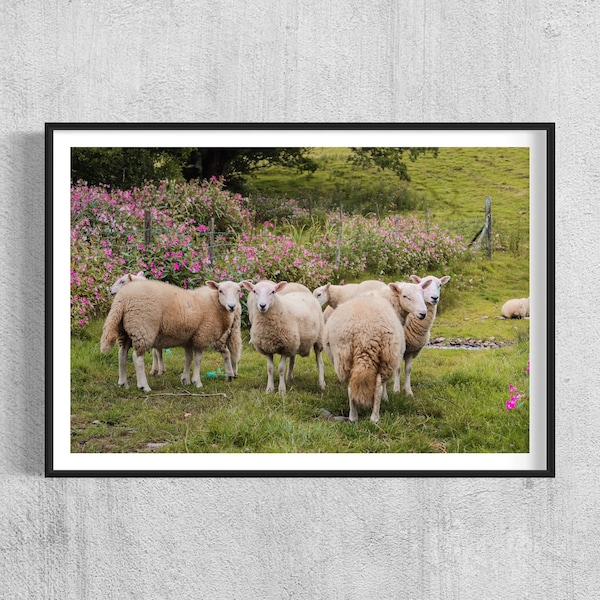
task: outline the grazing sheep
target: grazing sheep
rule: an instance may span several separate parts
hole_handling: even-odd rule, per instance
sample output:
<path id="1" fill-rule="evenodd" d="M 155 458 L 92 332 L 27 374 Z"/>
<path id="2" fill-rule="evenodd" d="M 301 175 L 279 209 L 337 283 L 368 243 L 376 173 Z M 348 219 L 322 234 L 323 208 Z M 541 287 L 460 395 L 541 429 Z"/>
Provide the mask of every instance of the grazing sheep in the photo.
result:
<path id="1" fill-rule="evenodd" d="M 381 399 L 387 397 L 385 384 L 397 371 L 405 349 L 405 341 L 402 321 L 410 312 L 422 318 L 427 314 L 421 286 L 408 283 L 390 283 L 385 292 L 372 292 L 360 295 L 341 304 L 330 314 L 325 327 L 325 349 L 332 362 L 339 380 L 348 382 L 349 420 L 354 423 L 358 418 L 358 407 L 372 406 L 371 421 L 378 422 Z"/>
<path id="2" fill-rule="evenodd" d="M 324 324 L 322 311 L 316 299 L 310 294 L 300 291 L 282 294 L 287 282 L 274 283 L 268 280 L 262 280 L 255 285 L 248 281 L 242 281 L 241 286 L 250 292 L 248 298 L 249 314 L 253 315 L 251 327 L 251 342 L 258 351 L 267 357 L 267 370 L 268 378 L 266 392 L 274 392 L 274 370 L 273 355 L 278 353 L 281 357 L 278 367 L 279 377 L 278 392 L 286 393 L 286 384 L 293 382 L 293 372 L 296 355 L 307 357 L 312 347 L 315 353 L 318 371 L 318 383 L 321 390 L 325 389 L 324 366 L 322 357 Z M 286 375 L 286 361 L 289 357 L 289 365 Z"/>
<path id="3" fill-rule="evenodd" d="M 439 278 L 432 276 L 421 278 L 411 274 L 410 279 L 415 283 L 421 285 L 425 282 L 430 281 L 424 292 L 424 297 L 427 308 L 427 314 L 424 319 L 420 320 L 409 314 L 404 327 L 406 342 L 404 356 L 405 370 L 404 391 L 407 396 L 413 397 L 410 380 L 413 360 L 418 356 L 421 351 L 429 342 L 431 328 L 436 316 L 442 286 L 450 280 L 450 275 Z M 400 370 L 395 374 L 393 392 L 400 392 Z"/>
<path id="4" fill-rule="evenodd" d="M 341 285 L 337 285 L 328 283 L 315 289 L 313 294 L 319 302 L 321 306 L 328 304 L 334 309 L 342 303 L 360 294 L 370 291 L 385 289 L 386 285 L 384 282 L 377 280 L 366 280 L 358 284 L 354 283 Z"/>
<path id="5" fill-rule="evenodd" d="M 509 319 L 509 318 L 520 319 L 530 317 L 530 302 L 529 298 L 522 298 L 520 299 L 512 299 L 507 301 L 502 307 L 501 312 L 503 317 Z"/>
<path id="6" fill-rule="evenodd" d="M 139 280 L 146 280 L 145 274 L 141 271 L 135 275 L 131 274 L 125 274 L 118 278 L 110 289 L 111 295 L 116 295 L 121 288 L 128 283 Z M 152 375 L 162 375 L 166 373 L 166 370 L 161 349 L 152 348 L 152 365 L 150 373 Z M 119 347 L 123 346 L 121 340 L 119 340 Z"/>
<path id="7" fill-rule="evenodd" d="M 101 341 L 101 351 L 106 354 L 118 339 L 125 341 L 119 350 L 119 385 L 127 388 L 126 363 L 128 349 L 133 345 L 133 356 L 138 388 L 151 392 L 144 369 L 144 354 L 151 348 L 167 348 L 181 346 L 185 348 L 185 365 L 181 379 L 184 384 L 190 384 L 190 366 L 194 354 L 194 372 L 191 380 L 197 387 L 201 387 L 200 368 L 202 353 L 206 348 L 212 347 L 222 353 L 228 382 L 235 376 L 228 342 L 236 335 L 233 329 L 236 322 L 239 328 L 240 294 L 240 285 L 234 282 L 217 283 L 210 281 L 203 287 L 193 290 L 186 290 L 163 282 L 146 280 L 138 282 L 134 285 L 125 285 L 117 294 L 104 325 Z"/>

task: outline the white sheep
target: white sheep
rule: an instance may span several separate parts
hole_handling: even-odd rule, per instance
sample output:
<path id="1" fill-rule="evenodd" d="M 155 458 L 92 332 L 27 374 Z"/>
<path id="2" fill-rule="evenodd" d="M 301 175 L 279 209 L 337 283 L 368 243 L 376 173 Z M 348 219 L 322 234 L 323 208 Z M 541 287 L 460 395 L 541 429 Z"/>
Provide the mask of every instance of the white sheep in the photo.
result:
<path id="1" fill-rule="evenodd" d="M 422 285 L 426 282 L 431 282 L 424 288 L 424 297 L 427 308 L 427 316 L 421 320 L 412 315 L 408 315 L 404 328 L 406 343 L 405 351 L 403 356 L 405 365 L 404 391 L 407 396 L 413 397 L 410 380 L 413 360 L 418 356 L 421 351 L 429 342 L 431 328 L 435 319 L 441 292 L 441 287 L 450 280 L 451 276 L 444 276 L 440 278 L 433 276 L 428 276 L 421 279 L 414 274 L 409 277 L 414 283 Z M 400 370 L 395 374 L 393 392 L 400 392 Z"/>
<path id="2" fill-rule="evenodd" d="M 342 303 L 358 295 L 366 292 L 385 289 L 386 285 L 384 282 L 377 280 L 366 280 L 360 283 L 355 283 L 340 285 L 328 283 L 315 289 L 312 293 L 319 302 L 321 306 L 328 304 L 334 309 Z"/>
<path id="3" fill-rule="evenodd" d="M 322 354 L 324 321 L 320 305 L 313 296 L 302 291 L 297 291 L 286 294 L 281 293 L 288 283 L 284 281 L 277 283 L 267 280 L 263 280 L 254 285 L 249 281 L 242 281 L 241 286 L 250 292 L 248 296 L 248 311 L 252 315 L 251 332 L 251 342 L 258 351 L 267 357 L 267 372 L 268 378 L 266 392 L 274 392 L 274 368 L 273 355 L 277 354 L 281 356 L 278 367 L 279 379 L 278 392 L 286 393 L 286 384 L 293 382 L 293 372 L 296 354 L 305 357 L 309 355 L 312 347 L 315 353 L 318 372 L 318 383 L 321 390 L 325 389 L 324 368 Z M 289 357 L 289 364 L 286 375 L 286 361 Z"/>
<path id="4" fill-rule="evenodd" d="M 303 284 L 295 282 L 287 282 L 287 285 L 278 292 L 283 295 L 296 292 L 301 292 L 305 293 L 312 294 L 311 290 Z M 249 301 L 248 306 L 248 318 L 251 325 L 253 318 L 255 310 L 255 303 Z M 252 340 L 249 341 L 252 343 Z"/>
<path id="5" fill-rule="evenodd" d="M 513 299 L 509 300 L 502 306 L 501 311 L 503 317 L 508 319 L 511 318 L 520 319 L 530 317 L 530 301 L 528 297 L 527 298 Z"/>
<path id="6" fill-rule="evenodd" d="M 110 294 L 114 295 L 125 285 L 133 281 L 140 280 L 145 280 L 146 278 L 142 270 L 134 275 L 129 273 L 125 274 L 118 278 L 110 289 Z"/>
<path id="7" fill-rule="evenodd" d="M 228 344 L 236 334 L 233 330 L 236 321 L 239 328 L 240 296 L 240 285 L 234 282 L 216 283 L 208 280 L 206 286 L 192 290 L 186 290 L 163 282 L 147 280 L 123 286 L 116 296 L 104 325 L 101 341 L 101 351 L 107 354 L 118 339 L 123 342 L 119 350 L 119 385 L 127 388 L 126 362 L 128 350 L 133 345 L 133 356 L 138 388 L 151 392 L 144 369 L 144 354 L 151 348 L 167 348 L 181 346 L 185 347 L 185 365 L 181 380 L 184 384 L 190 384 L 190 365 L 194 357 L 194 372 L 191 380 L 197 387 L 201 387 L 200 370 L 202 352 L 211 346 L 222 353 L 228 382 L 235 376 Z"/>
<path id="8" fill-rule="evenodd" d="M 110 289 L 111 295 L 116 295 L 119 290 L 125 285 L 131 282 L 141 280 L 146 280 L 145 274 L 141 271 L 136 274 L 124 274 L 116 280 Z M 163 358 L 162 350 L 154 348 L 152 350 L 152 365 L 150 373 L 152 375 L 162 375 L 166 373 L 166 369 Z M 121 346 L 121 342 L 119 339 L 119 346 Z"/>
<path id="9" fill-rule="evenodd" d="M 378 422 L 381 399 L 387 398 L 386 383 L 397 371 L 405 349 L 405 340 L 402 322 L 410 312 L 422 318 L 427 314 L 422 287 L 409 283 L 390 283 L 386 290 L 362 294 L 343 303 L 331 312 L 326 324 L 324 338 L 326 351 L 331 360 L 339 380 L 348 382 L 349 420 L 354 423 L 358 418 L 358 407 L 372 406 L 371 421 Z"/>

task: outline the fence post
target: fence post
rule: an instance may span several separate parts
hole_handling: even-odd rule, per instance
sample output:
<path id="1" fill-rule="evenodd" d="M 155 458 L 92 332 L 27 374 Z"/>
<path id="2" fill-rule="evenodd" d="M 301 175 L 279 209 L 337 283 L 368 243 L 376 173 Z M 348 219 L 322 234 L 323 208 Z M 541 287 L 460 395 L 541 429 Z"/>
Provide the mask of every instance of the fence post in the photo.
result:
<path id="1" fill-rule="evenodd" d="M 150 247 L 152 237 L 151 230 L 151 213 L 149 209 L 144 209 L 144 242 L 146 249 Z"/>
<path id="2" fill-rule="evenodd" d="M 340 222 L 338 228 L 338 233 L 337 248 L 336 252 L 335 267 L 334 265 L 335 270 L 339 270 L 340 266 L 341 256 L 342 230 L 343 216 L 343 210 L 342 203 L 340 203 Z"/>
<path id="3" fill-rule="evenodd" d="M 488 256 L 491 261 L 493 254 L 492 225 L 492 199 L 490 196 L 486 196 L 485 201 L 485 208 L 486 230 L 486 239 L 488 251 Z"/>
<path id="4" fill-rule="evenodd" d="M 214 217 L 212 217 L 210 221 L 209 228 L 209 248 L 208 246 L 209 254 L 209 261 L 211 265 L 214 263 L 214 246 L 215 224 Z"/>

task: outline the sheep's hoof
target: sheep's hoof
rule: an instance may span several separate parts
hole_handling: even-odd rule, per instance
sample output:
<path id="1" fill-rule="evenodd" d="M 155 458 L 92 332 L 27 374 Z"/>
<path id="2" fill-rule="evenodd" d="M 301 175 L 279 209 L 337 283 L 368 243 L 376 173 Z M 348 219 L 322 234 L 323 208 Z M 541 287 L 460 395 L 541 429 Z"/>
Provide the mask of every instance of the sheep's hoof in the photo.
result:
<path id="1" fill-rule="evenodd" d="M 235 376 L 227 376 L 226 379 L 227 382 L 230 382 L 234 380 Z"/>
<path id="2" fill-rule="evenodd" d="M 120 385 L 118 386 L 124 389 L 129 389 L 129 385 L 128 382 L 124 382 L 126 383 L 121 383 L 117 384 Z"/>
<path id="3" fill-rule="evenodd" d="M 189 385 L 190 383 L 190 378 L 182 375 L 180 378 L 181 383 L 185 385 Z"/>
<path id="4" fill-rule="evenodd" d="M 151 390 L 152 389 L 148 386 L 138 386 L 138 389 L 145 392 L 150 392 Z"/>

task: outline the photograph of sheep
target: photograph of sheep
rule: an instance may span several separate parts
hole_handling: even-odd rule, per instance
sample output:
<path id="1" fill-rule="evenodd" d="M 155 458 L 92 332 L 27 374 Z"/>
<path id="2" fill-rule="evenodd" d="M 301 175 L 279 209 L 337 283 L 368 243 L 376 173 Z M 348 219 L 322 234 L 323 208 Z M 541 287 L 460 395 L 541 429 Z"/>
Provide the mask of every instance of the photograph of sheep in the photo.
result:
<path id="1" fill-rule="evenodd" d="M 553 125 L 170 125 L 47 124 L 47 208 L 49 237 L 47 315 L 47 475 L 265 475 L 550 476 L 553 471 L 553 301 L 549 293 L 553 260 Z"/>

